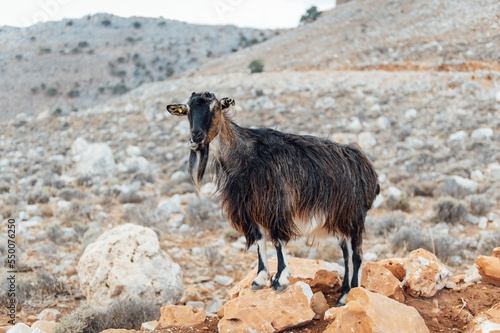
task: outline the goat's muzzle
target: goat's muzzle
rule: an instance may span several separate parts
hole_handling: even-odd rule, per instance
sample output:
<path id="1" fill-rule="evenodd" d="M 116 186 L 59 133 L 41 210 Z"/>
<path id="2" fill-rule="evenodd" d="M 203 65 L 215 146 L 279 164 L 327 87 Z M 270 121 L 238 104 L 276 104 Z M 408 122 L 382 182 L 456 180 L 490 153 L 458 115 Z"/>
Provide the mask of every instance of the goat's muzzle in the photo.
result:
<path id="1" fill-rule="evenodd" d="M 203 142 L 199 143 L 194 142 L 191 140 L 190 139 L 189 145 L 190 149 L 194 151 L 199 151 L 203 149 L 204 145 L 204 143 Z"/>

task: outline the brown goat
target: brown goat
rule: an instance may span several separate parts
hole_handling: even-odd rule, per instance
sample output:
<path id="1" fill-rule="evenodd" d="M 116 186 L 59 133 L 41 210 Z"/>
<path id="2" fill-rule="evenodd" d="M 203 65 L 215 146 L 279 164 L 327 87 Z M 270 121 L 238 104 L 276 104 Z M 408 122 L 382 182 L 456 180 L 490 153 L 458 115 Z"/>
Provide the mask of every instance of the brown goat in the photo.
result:
<path id="1" fill-rule="evenodd" d="M 261 289 L 270 282 L 266 251 L 266 239 L 270 239 L 277 248 L 278 269 L 272 280 L 271 286 L 278 291 L 283 291 L 289 283 L 290 271 L 286 258 L 284 246 L 288 241 L 298 236 L 318 237 L 324 234 L 333 234 L 341 238 L 340 245 L 342 249 L 345 263 L 345 275 L 340 296 L 337 303 L 344 305 L 350 288 L 359 286 L 361 269 L 361 248 L 365 217 L 379 191 L 377 176 L 373 166 L 360 149 L 354 145 L 345 145 L 311 136 L 289 134 L 270 129 L 257 129 L 243 128 L 232 122 L 226 111 L 235 103 L 227 97 L 219 100 L 210 92 L 192 94 L 187 104 L 168 105 L 167 110 L 174 115 L 187 115 L 190 123 L 190 147 L 189 170 L 195 184 L 199 186 L 209 160 L 215 171 L 215 178 L 224 209 L 233 227 L 246 237 L 247 247 L 257 242 L 259 259 L 258 274 L 252 285 L 253 290 Z"/>

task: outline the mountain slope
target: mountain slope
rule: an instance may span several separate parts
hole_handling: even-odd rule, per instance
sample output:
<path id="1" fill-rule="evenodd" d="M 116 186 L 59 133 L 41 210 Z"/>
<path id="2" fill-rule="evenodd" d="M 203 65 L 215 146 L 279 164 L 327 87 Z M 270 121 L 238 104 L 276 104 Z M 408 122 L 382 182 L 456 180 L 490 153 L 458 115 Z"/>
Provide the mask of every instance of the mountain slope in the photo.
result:
<path id="1" fill-rule="evenodd" d="M 322 14 L 317 21 L 294 30 L 285 32 L 272 40 L 235 54 L 202 65 L 198 74 L 211 74 L 246 71 L 248 64 L 254 59 L 263 59 L 266 71 L 325 69 L 360 69 L 417 70 L 436 69 L 441 70 L 500 69 L 500 3 L 496 0 L 473 0 L 469 1 L 437 0 L 421 1 L 407 0 L 397 1 L 357 0 L 338 6 L 333 10 Z"/>
<path id="2" fill-rule="evenodd" d="M 208 59 L 215 58 L 262 41 L 273 36 L 274 32 L 267 30 L 243 29 L 232 26 L 208 26 L 194 25 L 172 20 L 149 18 L 132 18 L 128 19 L 106 14 L 99 14 L 76 20 L 64 20 L 60 22 L 49 22 L 22 29 L 9 27 L 0 28 L 0 44 L 3 48 L 0 57 L 0 114 L 32 113 L 47 109 L 51 111 L 60 108 L 61 112 L 93 106 L 114 96 L 119 95 L 146 82 L 161 81 L 202 63 Z"/>

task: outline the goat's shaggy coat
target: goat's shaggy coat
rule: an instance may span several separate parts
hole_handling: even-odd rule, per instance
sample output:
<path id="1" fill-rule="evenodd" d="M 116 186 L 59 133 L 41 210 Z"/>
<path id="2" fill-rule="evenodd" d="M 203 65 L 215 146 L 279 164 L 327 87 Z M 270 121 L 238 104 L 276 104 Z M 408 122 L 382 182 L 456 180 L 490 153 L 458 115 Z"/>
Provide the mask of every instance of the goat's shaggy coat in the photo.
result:
<path id="1" fill-rule="evenodd" d="M 358 286 L 361 261 L 361 247 L 365 216 L 379 191 L 376 173 L 372 165 L 357 145 L 345 145 L 311 136 L 289 134 L 270 129 L 255 129 L 243 128 L 232 122 L 225 110 L 235 103 L 228 99 L 218 101 L 212 93 L 193 94 L 187 105 L 170 105 L 166 108 L 173 114 L 188 113 L 191 129 L 191 153 L 189 161 L 189 169 L 195 183 L 199 186 L 208 163 L 215 169 L 215 178 L 224 209 L 233 227 L 245 235 L 248 247 L 257 242 L 259 250 L 259 274 L 253 285 L 254 289 L 259 289 L 268 277 L 267 260 L 265 256 L 265 239 L 269 238 L 278 249 L 278 272 L 273 279 L 273 287 L 279 291 L 287 287 L 289 271 L 283 246 L 290 240 L 301 235 L 315 237 L 323 233 L 333 234 L 341 237 L 341 245 L 344 255 L 346 271 L 339 304 L 344 304 L 349 288 Z"/>

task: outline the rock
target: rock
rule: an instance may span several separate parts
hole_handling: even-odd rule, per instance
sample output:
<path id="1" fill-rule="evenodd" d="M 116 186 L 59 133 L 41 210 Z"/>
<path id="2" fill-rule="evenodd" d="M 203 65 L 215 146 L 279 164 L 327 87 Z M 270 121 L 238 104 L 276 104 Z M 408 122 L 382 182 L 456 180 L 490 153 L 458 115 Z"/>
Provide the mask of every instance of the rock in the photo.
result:
<path id="1" fill-rule="evenodd" d="M 335 109 L 336 107 L 336 100 L 332 97 L 327 96 L 327 97 L 318 98 L 315 103 L 314 106 L 315 109 L 323 109 L 321 110 Z"/>
<path id="2" fill-rule="evenodd" d="M 500 302 L 490 309 L 482 313 L 476 315 L 468 324 L 466 328 L 463 332 L 466 333 L 496 333 L 500 332 Z"/>
<path id="3" fill-rule="evenodd" d="M 314 319 L 323 319 L 325 313 L 329 308 L 329 307 L 323 293 L 321 292 L 317 292 L 313 294 L 311 301 L 311 308 L 314 312 L 315 314 Z"/>
<path id="4" fill-rule="evenodd" d="M 406 194 L 399 189 L 393 186 L 390 186 L 386 191 L 387 199 L 386 197 L 385 203 L 386 207 L 392 210 L 401 209 L 405 208 L 407 205 L 407 201 Z"/>
<path id="5" fill-rule="evenodd" d="M 485 216 L 479 218 L 478 227 L 481 229 L 486 229 L 488 224 L 488 220 Z"/>
<path id="6" fill-rule="evenodd" d="M 62 315 L 57 309 L 44 309 L 37 317 L 39 320 L 54 321 L 58 322 Z"/>
<path id="7" fill-rule="evenodd" d="M 471 135 L 471 138 L 476 139 L 491 139 L 494 135 L 493 129 L 491 128 L 478 128 L 473 131 Z"/>
<path id="8" fill-rule="evenodd" d="M 126 159 L 124 165 L 125 163 L 125 166 L 126 172 L 131 173 L 140 172 L 138 173 L 150 174 L 152 170 L 149 161 L 145 158 L 141 156 L 133 156 Z"/>
<path id="9" fill-rule="evenodd" d="M 158 237 L 154 231 L 148 228 L 132 224 L 124 224 L 108 231 L 103 234 L 93 243 L 87 246 L 78 264 L 78 274 L 80 286 L 90 305 L 106 307 L 114 301 L 133 298 L 139 299 L 160 305 L 175 303 L 179 300 L 183 293 L 182 276 L 179 265 L 175 264 L 164 251 L 160 249 Z"/>
<path id="10" fill-rule="evenodd" d="M 404 116 L 406 119 L 411 120 L 415 119 L 417 115 L 417 111 L 414 109 L 409 109 L 405 112 Z"/>
<path id="11" fill-rule="evenodd" d="M 451 176 L 443 183 L 442 188 L 443 191 L 451 196 L 460 198 L 476 192 L 479 186 L 478 183 L 469 179 L 454 175 L 455 176 Z"/>
<path id="12" fill-rule="evenodd" d="M 377 117 L 376 124 L 378 129 L 381 130 L 385 130 L 389 128 L 391 128 L 391 123 L 387 117 L 382 116 L 378 118 Z"/>
<path id="13" fill-rule="evenodd" d="M 230 332 L 234 333 L 245 332 L 257 332 L 261 333 L 274 332 L 279 332 L 287 329 L 305 325 L 314 319 L 315 314 L 311 308 L 311 301 L 313 294 L 310 287 L 303 282 L 298 282 L 290 286 L 283 292 L 279 294 L 270 288 L 252 292 L 248 294 L 234 299 L 226 303 L 223 308 L 224 316 L 219 322 L 218 327 L 220 333 Z"/>
<path id="14" fill-rule="evenodd" d="M 451 276 L 451 274 L 445 266 L 439 261 L 435 255 L 423 249 L 418 249 L 413 251 L 408 255 L 408 259 L 405 264 L 406 274 L 405 278 L 402 282 L 409 294 L 415 297 L 433 297 L 437 291 L 443 289 L 447 281 Z"/>
<path id="15" fill-rule="evenodd" d="M 488 213 L 487 216 L 488 220 L 494 222 L 498 222 L 500 221 L 500 217 L 496 214 L 492 212 Z"/>
<path id="16" fill-rule="evenodd" d="M 39 320 L 32 324 L 31 328 L 34 329 L 36 328 L 46 333 L 53 333 L 56 325 L 58 324 L 54 321 L 43 320 Z"/>
<path id="17" fill-rule="evenodd" d="M 357 142 L 361 148 L 366 149 L 374 147 L 377 143 L 377 141 L 374 135 L 370 132 L 361 132 L 358 136 L 358 142 Z"/>
<path id="18" fill-rule="evenodd" d="M 0 329 L 0 333 L 7 333 L 9 330 L 14 329 L 14 326 L 10 325 L 12 326 L 1 326 Z"/>
<path id="19" fill-rule="evenodd" d="M 468 137 L 468 135 L 465 131 L 461 130 L 451 135 L 450 135 L 448 139 L 448 142 L 461 142 L 465 141 Z"/>
<path id="20" fill-rule="evenodd" d="M 80 176 L 112 176 L 116 171 L 116 166 L 112 151 L 108 145 L 103 143 L 95 143 L 88 146 L 86 150 L 79 154 L 78 161 L 76 165 L 76 173 Z"/>
<path id="21" fill-rule="evenodd" d="M 404 302 L 404 296 L 403 287 L 400 281 L 389 270 L 379 263 L 370 262 L 363 265 L 362 267 L 361 286 L 370 291 L 375 292 L 396 300 L 400 302 Z"/>
<path id="22" fill-rule="evenodd" d="M 478 182 L 483 182 L 484 180 L 484 175 L 482 171 L 478 170 L 475 170 L 471 172 L 471 180 Z"/>
<path id="23" fill-rule="evenodd" d="M 161 308 L 161 316 L 158 322 L 158 326 L 164 327 L 173 326 L 179 327 L 186 326 L 193 326 L 204 323 L 206 316 L 206 312 L 202 309 L 195 309 L 191 307 L 187 306 L 181 306 L 169 305 Z"/>
<path id="24" fill-rule="evenodd" d="M 404 258 L 390 258 L 392 259 L 387 259 L 377 262 L 380 264 L 390 271 L 399 281 L 403 281 L 406 275 L 406 273 L 405 264 L 408 259 Z"/>
<path id="25" fill-rule="evenodd" d="M 363 128 L 360 121 L 358 117 L 353 117 L 347 126 L 347 130 L 348 129 L 353 132 L 356 133 L 360 132 Z"/>
<path id="26" fill-rule="evenodd" d="M 35 328 L 33 329 L 28 326 L 27 325 L 22 323 L 18 323 L 6 332 L 11 333 L 44 333 L 39 329 Z"/>
<path id="27" fill-rule="evenodd" d="M 500 260 L 500 249 L 498 246 L 496 249 L 495 247 L 492 251 L 492 257 L 499 258 Z"/>
<path id="28" fill-rule="evenodd" d="M 340 288 L 340 280 L 344 274 L 344 268 L 340 265 L 320 260 L 316 260 L 288 257 L 288 261 L 291 272 L 290 285 L 301 280 L 310 286 L 314 292 L 321 291 L 326 292 L 330 292 Z M 229 298 L 233 299 L 244 294 L 251 292 L 251 285 L 257 274 L 257 267 L 256 267 L 246 275 L 241 281 L 228 291 Z M 269 260 L 269 268 L 271 277 L 277 272 L 277 259 L 273 258 Z"/>
<path id="29" fill-rule="evenodd" d="M 180 195 L 176 194 L 170 198 L 160 201 L 156 208 L 155 213 L 159 219 L 163 221 L 167 221 L 173 214 L 177 214 L 182 212 L 181 203 L 182 205 L 182 199 Z"/>
<path id="30" fill-rule="evenodd" d="M 465 275 L 464 280 L 466 283 L 476 283 L 482 280 L 482 278 L 481 274 L 480 274 L 476 264 L 474 264 L 466 271 Z"/>
<path id="31" fill-rule="evenodd" d="M 143 323 L 142 323 L 140 332 L 150 332 L 154 330 L 155 330 L 158 325 L 158 321 L 151 321 Z"/>
<path id="32" fill-rule="evenodd" d="M 190 306 L 196 309 L 204 309 L 205 307 L 205 303 L 201 301 L 189 301 L 184 305 L 189 306 Z"/>
<path id="33" fill-rule="evenodd" d="M 482 278 L 485 282 L 490 283 L 497 286 L 500 286 L 500 258 L 484 256 L 480 256 L 476 259 L 475 263 Z"/>
<path id="34" fill-rule="evenodd" d="M 126 151 L 127 155 L 131 157 L 134 156 L 139 156 L 141 155 L 141 151 L 140 147 L 131 145 L 129 145 L 128 147 L 127 145 Z"/>
<path id="35" fill-rule="evenodd" d="M 423 319 L 415 308 L 405 305 L 380 294 L 374 293 L 362 288 L 353 288 L 349 293 L 346 306 L 329 309 L 325 314 L 325 319 L 333 321 L 324 333 L 342 333 L 346 332 L 367 333 L 377 332 L 420 333 L 429 332 L 429 331 Z"/>
<path id="36" fill-rule="evenodd" d="M 227 286 L 233 283 L 234 282 L 234 278 L 227 276 L 220 275 L 216 275 L 214 279 L 214 281 L 222 285 Z"/>
<path id="37" fill-rule="evenodd" d="M 219 312 L 223 305 L 223 301 L 217 298 L 213 298 L 207 305 L 205 309 L 206 311 L 206 312 L 215 314 Z"/>
<path id="38" fill-rule="evenodd" d="M 101 332 L 102 333 L 135 333 L 138 331 L 131 329 L 133 330 L 121 329 L 107 329 Z"/>

